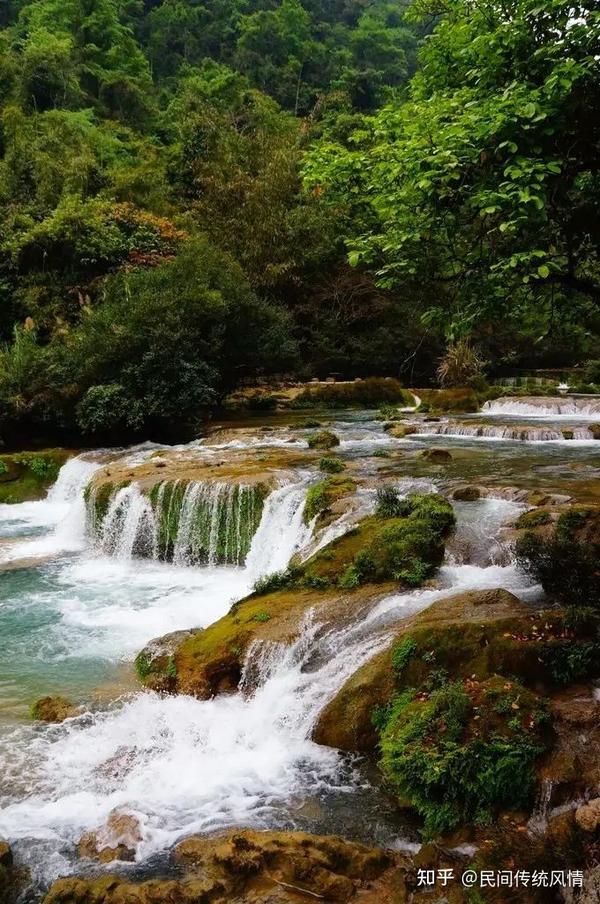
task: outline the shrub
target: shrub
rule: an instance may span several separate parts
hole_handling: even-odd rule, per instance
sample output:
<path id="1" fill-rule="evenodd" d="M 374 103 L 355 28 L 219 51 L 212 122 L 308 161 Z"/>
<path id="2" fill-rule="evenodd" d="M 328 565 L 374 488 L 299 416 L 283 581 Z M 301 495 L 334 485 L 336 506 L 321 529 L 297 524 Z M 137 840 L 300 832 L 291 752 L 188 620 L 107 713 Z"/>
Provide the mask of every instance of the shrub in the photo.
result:
<path id="1" fill-rule="evenodd" d="M 345 464 L 341 459 L 334 457 L 323 457 L 319 463 L 319 469 L 324 472 L 333 474 L 342 472 L 345 468 Z"/>
<path id="2" fill-rule="evenodd" d="M 293 584 L 294 576 L 290 570 L 275 572 L 269 575 L 266 575 L 258 579 L 253 586 L 253 592 L 259 595 L 263 595 L 287 588 Z"/>
<path id="3" fill-rule="evenodd" d="M 542 537 L 530 532 L 519 538 L 516 545 L 516 560 L 520 569 L 542 585 L 545 591 L 565 605 L 577 608 L 591 608 L 597 611 L 600 607 L 600 570 L 598 566 L 598 546 L 570 535 L 560 521 L 553 537 Z"/>
<path id="4" fill-rule="evenodd" d="M 34 457 L 27 462 L 27 467 L 39 481 L 50 481 L 55 480 L 58 473 L 58 466 L 53 460 L 41 457 Z"/>
<path id="5" fill-rule="evenodd" d="M 307 492 L 304 513 L 304 519 L 307 524 L 311 521 L 326 508 L 328 504 L 327 485 L 324 481 L 309 487 Z"/>
<path id="6" fill-rule="evenodd" d="M 398 490 L 393 485 L 386 485 L 377 489 L 376 498 L 376 515 L 381 518 L 390 518 L 405 517 L 411 513 L 411 505 L 409 501 L 401 496 Z"/>
<path id="7" fill-rule="evenodd" d="M 529 803 L 535 786 L 534 765 L 545 746 L 541 733 L 547 717 L 543 702 L 514 681 L 507 692 L 505 679 L 494 677 L 481 684 L 457 681 L 443 684 L 428 694 L 417 694 L 410 689 L 399 695 L 386 713 L 378 713 L 379 725 L 383 724 L 381 739 L 381 765 L 385 776 L 401 798 L 408 799 L 423 818 L 426 835 L 431 837 L 452 830 L 465 823 L 489 823 L 500 809 L 523 807 Z"/>
<path id="8" fill-rule="evenodd" d="M 457 341 L 449 346 L 437 369 L 438 380 L 442 386 L 463 386 L 467 383 L 472 381 L 481 374 L 485 363 L 480 356 L 471 345 L 469 339 L 465 338 Z"/>

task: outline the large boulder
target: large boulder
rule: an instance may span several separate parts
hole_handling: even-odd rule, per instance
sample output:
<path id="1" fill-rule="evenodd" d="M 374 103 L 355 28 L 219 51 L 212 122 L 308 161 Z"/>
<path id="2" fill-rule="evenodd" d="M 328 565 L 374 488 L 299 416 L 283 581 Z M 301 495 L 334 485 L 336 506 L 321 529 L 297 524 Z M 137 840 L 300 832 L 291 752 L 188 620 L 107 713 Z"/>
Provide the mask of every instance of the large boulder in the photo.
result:
<path id="1" fill-rule="evenodd" d="M 528 620 L 528 609 L 513 595 L 502 589 L 467 592 L 439 600 L 429 608 L 403 622 L 390 646 L 370 660 L 351 676 L 322 712 L 312 737 L 319 743 L 349 751 L 373 751 L 379 741 L 373 717 L 375 712 L 389 703 L 398 689 L 399 650 L 417 647 L 430 651 L 438 667 L 450 667 L 467 676 L 477 673 L 482 677 L 499 666 L 502 657 L 520 659 L 520 650 L 504 635 L 517 621 Z M 419 687 L 427 669 L 414 658 L 404 679 Z"/>

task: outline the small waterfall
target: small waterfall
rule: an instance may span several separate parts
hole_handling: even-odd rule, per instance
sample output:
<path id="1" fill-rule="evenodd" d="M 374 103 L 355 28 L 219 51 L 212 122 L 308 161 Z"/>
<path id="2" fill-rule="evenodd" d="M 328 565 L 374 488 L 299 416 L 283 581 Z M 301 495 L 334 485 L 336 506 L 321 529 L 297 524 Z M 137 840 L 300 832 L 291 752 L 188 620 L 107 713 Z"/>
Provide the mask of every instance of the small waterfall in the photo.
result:
<path id="1" fill-rule="evenodd" d="M 303 549 L 310 540 L 313 528 L 304 524 L 303 519 L 307 482 L 303 480 L 298 483 L 285 484 L 271 493 L 265 502 L 263 514 L 258 529 L 255 534 L 246 561 L 246 566 L 250 575 L 253 580 L 285 569 L 295 553 Z"/>
<path id="2" fill-rule="evenodd" d="M 97 491 L 92 487 L 88 495 L 88 526 L 104 553 L 119 558 L 143 557 L 172 562 L 177 566 L 230 564 L 241 565 L 245 560 L 260 522 L 267 489 L 265 485 L 228 484 L 221 482 L 165 481 L 156 485 L 146 494 L 134 483 L 113 492 L 103 518 L 98 516 Z"/>
<path id="3" fill-rule="evenodd" d="M 103 552 L 120 559 L 127 559 L 137 557 L 157 558 L 158 548 L 158 530 L 156 517 L 150 500 L 142 494 L 138 485 L 134 483 L 118 490 L 112 497 L 105 517 L 102 523 L 100 543 Z"/>
<path id="4" fill-rule="evenodd" d="M 418 433 L 413 435 L 435 435 L 497 439 L 524 442 L 538 442 L 559 441 L 568 439 L 575 440 L 593 440 L 593 434 L 585 427 L 573 427 L 563 431 L 552 428 L 530 426 L 470 424 L 454 422 L 441 422 L 439 423 L 424 423 L 418 426 Z"/>
<path id="5" fill-rule="evenodd" d="M 600 397 L 596 399 L 568 397 L 529 397 L 515 398 L 505 397 L 496 400 L 487 402 L 483 405 L 482 413 L 487 414 L 515 416 L 551 417 L 557 416 L 581 418 L 600 418 Z"/>

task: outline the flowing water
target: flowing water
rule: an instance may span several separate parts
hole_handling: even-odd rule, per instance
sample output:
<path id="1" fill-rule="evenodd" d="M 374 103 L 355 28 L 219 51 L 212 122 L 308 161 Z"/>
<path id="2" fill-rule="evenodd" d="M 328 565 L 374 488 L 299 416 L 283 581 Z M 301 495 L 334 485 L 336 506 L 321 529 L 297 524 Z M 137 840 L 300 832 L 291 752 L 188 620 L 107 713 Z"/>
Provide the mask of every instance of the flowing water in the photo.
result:
<path id="1" fill-rule="evenodd" d="M 45 501 L 0 507 L 0 636 L 0 837 L 10 838 L 19 861 L 28 864 L 39 887 L 74 868 L 76 843 L 83 833 L 102 824 L 115 806 L 136 814 L 143 833 L 134 869 L 158 862 L 178 839 L 190 834 L 233 825 L 313 827 L 357 837 L 357 811 L 371 814 L 359 837 L 399 845 L 407 838 L 391 818 L 360 765 L 310 740 L 319 712 L 347 677 L 389 640 L 391 628 L 400 619 L 460 590 L 503 587 L 534 603 L 541 594 L 512 565 L 507 527 L 524 508 L 517 493 L 495 493 L 492 486 L 504 482 L 521 490 L 548 479 L 554 487 L 579 483 L 600 466 L 594 446 L 507 438 L 501 443 L 477 436 L 419 435 L 395 441 L 371 415 L 341 417 L 333 426 L 342 439 L 339 454 L 358 463 L 367 484 L 358 492 L 356 506 L 317 535 L 303 517 L 305 493 L 316 474 L 307 468 L 260 493 L 248 485 L 190 482 L 181 487 L 177 519 L 169 517 L 174 485 L 161 484 L 152 500 L 133 484 L 114 492 L 99 525 L 83 492 L 93 474 L 110 456 L 138 462 L 157 451 L 154 445 L 115 453 L 88 453 L 68 461 Z M 284 569 L 296 552 L 303 558 L 341 534 L 374 506 L 374 491 L 382 474 L 405 491 L 446 490 L 468 478 L 488 483 L 490 495 L 474 503 L 455 503 L 458 524 L 435 588 L 395 594 L 380 600 L 348 626 L 326 629 L 308 612 L 301 636 L 293 644 L 255 644 L 249 649 L 239 692 L 202 702 L 189 697 L 164 697 L 135 688 L 128 664 L 150 638 L 178 629 L 208 625 L 225 613 L 260 577 Z M 26 719 L 27 705 L 41 695 L 59 692 L 86 706 L 82 714 L 59 725 L 32 723 Z M 236 449 L 268 444 L 305 448 L 304 432 L 283 430 L 280 435 L 233 440 Z M 444 470 L 421 459 L 418 451 L 441 442 L 456 456 Z M 178 455 L 221 454 L 231 443 L 179 446 Z M 310 821 L 303 815 L 307 800 L 319 805 L 319 816 Z M 372 458 L 383 449 L 393 458 Z"/>

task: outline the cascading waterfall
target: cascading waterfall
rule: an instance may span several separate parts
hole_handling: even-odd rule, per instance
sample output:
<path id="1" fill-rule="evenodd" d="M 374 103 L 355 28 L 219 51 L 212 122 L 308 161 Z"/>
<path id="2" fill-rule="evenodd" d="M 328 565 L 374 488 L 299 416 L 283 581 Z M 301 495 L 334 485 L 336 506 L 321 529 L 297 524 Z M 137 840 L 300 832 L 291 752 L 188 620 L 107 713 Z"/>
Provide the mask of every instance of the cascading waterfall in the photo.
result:
<path id="1" fill-rule="evenodd" d="M 88 495 L 88 522 L 104 553 L 119 558 L 141 557 L 173 562 L 176 566 L 230 564 L 241 565 L 245 560 L 260 522 L 267 488 L 264 484 L 228 484 L 223 482 L 165 481 L 156 485 L 146 495 L 136 482 L 113 492 L 104 517 L 98 518 L 97 495 L 92 488 Z"/>
<path id="2" fill-rule="evenodd" d="M 417 433 L 411 436 L 426 435 L 432 435 L 494 439 L 498 439 L 523 442 L 544 442 L 570 440 L 594 440 L 593 434 L 588 428 L 575 426 L 562 430 L 546 427 L 476 424 L 469 424 L 452 422 L 420 423 L 417 428 Z"/>
<path id="3" fill-rule="evenodd" d="M 481 414 L 516 416 L 590 418 L 600 418 L 600 399 L 567 397 L 535 397 L 513 398 L 508 397 L 486 402 L 483 406 Z"/>
<path id="4" fill-rule="evenodd" d="M 18 853 L 45 881 L 69 869 L 69 851 L 85 831 L 103 824 L 113 807 L 125 808 L 140 820 L 142 839 L 137 852 L 138 861 L 144 861 L 188 835 L 241 824 L 267 827 L 289 819 L 289 801 L 312 795 L 356 789 L 336 751 L 312 743 L 311 734 L 319 713 L 351 674 L 387 644 L 393 624 L 443 597 L 469 589 L 503 586 L 524 598 L 537 591 L 512 566 L 468 565 L 444 565 L 439 574 L 441 587 L 402 592 L 383 598 L 368 611 L 361 611 L 352 623 L 324 630 L 309 612 L 298 638 L 292 643 L 255 642 L 248 651 L 238 693 L 206 701 L 142 693 L 117 702 L 107 710 L 45 728 L 43 734 L 26 725 L 9 739 L 11 768 L 5 778 L 8 800 L 0 819 L 0 833 L 10 837 Z M 463 512 L 470 520 L 480 517 L 498 524 L 501 520 L 498 503 L 482 499 Z M 28 790 L 22 797 L 14 792 L 26 773 Z M 0 760 L 7 755 L 0 745 Z"/>

